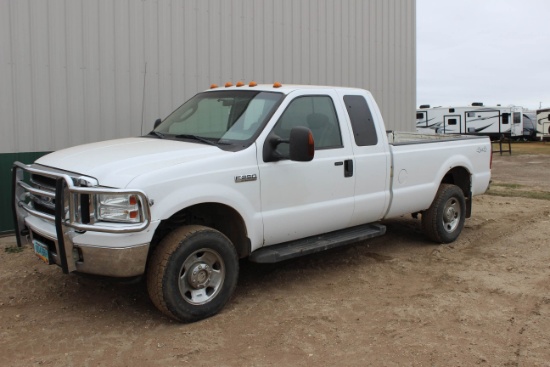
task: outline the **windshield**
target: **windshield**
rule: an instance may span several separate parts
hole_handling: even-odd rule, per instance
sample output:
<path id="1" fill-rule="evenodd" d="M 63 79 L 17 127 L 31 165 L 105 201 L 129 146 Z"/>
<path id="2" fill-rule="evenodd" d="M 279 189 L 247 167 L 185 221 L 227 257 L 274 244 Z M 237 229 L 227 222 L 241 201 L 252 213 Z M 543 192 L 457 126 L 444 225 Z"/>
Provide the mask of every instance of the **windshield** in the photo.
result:
<path id="1" fill-rule="evenodd" d="M 198 141 L 207 139 L 220 144 L 246 141 L 252 138 L 258 130 L 271 115 L 284 95 L 280 93 L 253 91 L 241 91 L 229 90 L 225 91 L 206 92 L 198 94 L 189 100 L 177 109 L 160 124 L 154 131 L 161 134 L 177 138 L 194 138 Z"/>

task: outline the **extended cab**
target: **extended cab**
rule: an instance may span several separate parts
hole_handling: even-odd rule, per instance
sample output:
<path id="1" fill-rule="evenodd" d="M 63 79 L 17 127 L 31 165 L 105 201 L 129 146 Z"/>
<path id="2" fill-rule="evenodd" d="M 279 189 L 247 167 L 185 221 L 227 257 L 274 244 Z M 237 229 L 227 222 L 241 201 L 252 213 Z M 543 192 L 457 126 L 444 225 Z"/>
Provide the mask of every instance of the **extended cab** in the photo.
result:
<path id="1" fill-rule="evenodd" d="M 181 321 L 190 322 L 214 315 L 228 302 L 237 284 L 240 257 L 261 263 L 276 262 L 385 234 L 381 220 L 409 213 L 420 214 L 423 228 L 428 238 L 440 243 L 452 242 L 460 235 L 466 217 L 471 215 L 472 196 L 486 192 L 490 179 L 491 146 L 488 138 L 476 136 L 453 136 L 387 132 L 377 105 L 368 90 L 339 87 L 260 85 L 252 84 L 244 86 L 212 88 L 193 97 L 162 121 L 158 120 L 153 131 L 146 136 L 100 142 L 69 148 L 46 155 L 30 165 L 15 163 L 13 168 L 14 212 L 18 245 L 30 243 L 39 257 L 48 264 L 58 264 L 66 274 L 72 271 L 116 277 L 146 276 L 148 291 L 153 302 L 166 315 Z"/>

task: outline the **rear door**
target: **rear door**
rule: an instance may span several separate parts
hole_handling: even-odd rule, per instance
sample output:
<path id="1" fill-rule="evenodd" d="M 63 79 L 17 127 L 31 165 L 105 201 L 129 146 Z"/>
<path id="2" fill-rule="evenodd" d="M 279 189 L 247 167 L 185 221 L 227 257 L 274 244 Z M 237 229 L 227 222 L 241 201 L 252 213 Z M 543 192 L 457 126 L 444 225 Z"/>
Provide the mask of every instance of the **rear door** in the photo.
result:
<path id="1" fill-rule="evenodd" d="M 296 162 L 285 159 L 275 162 L 264 162 L 261 147 L 257 150 L 260 175 L 262 211 L 264 226 L 264 245 L 276 244 L 348 227 L 353 213 L 355 180 L 353 154 L 350 144 L 348 126 L 341 110 L 336 108 L 334 102 L 338 97 L 334 91 L 308 89 L 307 91 L 297 91 L 288 96 L 280 107 L 283 111 L 270 133 L 274 133 L 283 139 L 287 139 L 293 126 L 306 126 L 312 131 L 315 142 L 315 158 L 309 162 Z M 277 150 L 284 155 L 288 154 L 288 144 L 283 143 L 278 145 Z"/>
<path id="2" fill-rule="evenodd" d="M 355 159 L 355 206 L 351 226 L 376 221 L 384 216 L 389 204 L 389 196 L 390 156 L 389 147 L 381 123 L 376 123 L 382 118 L 375 112 L 379 110 L 374 107 L 375 102 L 372 96 L 366 96 L 357 91 L 345 91 L 341 97 L 351 125 L 352 143 Z"/>
<path id="3" fill-rule="evenodd" d="M 445 115 L 444 118 L 444 126 L 443 133 L 448 134 L 459 134 L 464 132 L 463 129 L 461 122 L 461 116 L 459 115 Z"/>
<path id="4" fill-rule="evenodd" d="M 512 116 L 511 136 L 522 136 L 523 134 L 523 108 L 521 107 L 513 107 L 511 108 Z"/>

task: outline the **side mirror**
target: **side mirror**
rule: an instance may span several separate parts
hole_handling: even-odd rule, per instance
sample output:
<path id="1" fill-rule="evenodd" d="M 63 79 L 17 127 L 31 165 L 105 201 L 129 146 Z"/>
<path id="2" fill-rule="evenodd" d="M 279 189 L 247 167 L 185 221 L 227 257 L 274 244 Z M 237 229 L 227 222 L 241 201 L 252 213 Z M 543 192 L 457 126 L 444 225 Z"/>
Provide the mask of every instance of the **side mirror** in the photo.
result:
<path id="1" fill-rule="evenodd" d="M 263 158 L 264 162 L 269 162 L 278 161 L 284 159 L 289 159 L 293 161 L 307 162 L 313 160 L 315 151 L 313 135 L 309 128 L 300 126 L 292 128 L 290 133 L 290 137 L 287 141 L 274 134 L 270 134 L 265 141 L 263 149 Z M 288 156 L 281 154 L 276 148 L 281 144 L 289 144 Z"/>
<path id="2" fill-rule="evenodd" d="M 162 121 L 159 117 L 154 123 L 154 129 L 156 129 L 161 123 Z"/>
<path id="3" fill-rule="evenodd" d="M 289 144 L 290 144 L 289 148 L 290 158 L 293 161 L 297 161 L 304 162 L 311 161 L 314 157 L 314 141 L 312 133 L 310 129 L 302 126 L 292 128 L 290 135 Z"/>

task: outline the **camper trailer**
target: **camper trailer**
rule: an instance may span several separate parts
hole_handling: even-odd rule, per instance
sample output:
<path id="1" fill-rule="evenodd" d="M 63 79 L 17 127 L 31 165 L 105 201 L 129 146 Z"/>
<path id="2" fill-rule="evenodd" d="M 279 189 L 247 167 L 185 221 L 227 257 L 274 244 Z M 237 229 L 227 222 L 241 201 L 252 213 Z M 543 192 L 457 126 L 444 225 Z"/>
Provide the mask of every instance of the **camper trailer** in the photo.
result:
<path id="1" fill-rule="evenodd" d="M 500 138 L 502 136 L 514 138 L 518 138 L 523 137 L 523 108 L 518 106 L 504 107 L 498 105 L 494 107 L 486 106 L 479 102 L 474 102 L 471 106 L 461 107 L 431 107 L 428 105 L 421 105 L 416 114 L 416 131 L 420 133 L 431 134 L 472 134 L 488 136 L 494 139 Z"/>
<path id="2" fill-rule="evenodd" d="M 545 140 L 550 140 L 550 108 L 545 109 L 541 109 L 536 111 L 536 131 L 537 139 L 542 141 Z"/>

